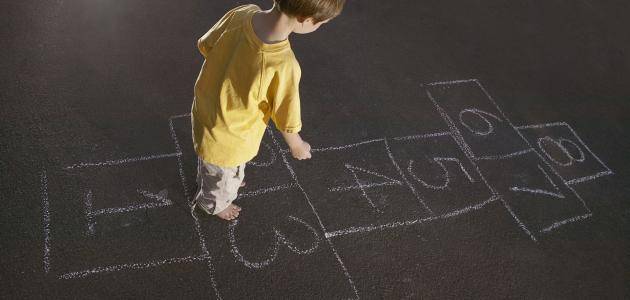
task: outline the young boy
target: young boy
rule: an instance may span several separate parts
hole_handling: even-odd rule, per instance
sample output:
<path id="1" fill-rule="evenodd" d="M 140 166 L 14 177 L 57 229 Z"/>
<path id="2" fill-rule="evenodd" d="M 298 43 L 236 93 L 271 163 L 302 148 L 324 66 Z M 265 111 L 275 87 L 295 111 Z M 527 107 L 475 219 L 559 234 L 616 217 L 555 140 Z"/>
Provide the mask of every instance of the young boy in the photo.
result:
<path id="1" fill-rule="evenodd" d="M 273 121 L 287 143 L 294 158 L 302 160 L 311 158 L 310 145 L 301 139 L 298 133 L 302 127 L 300 111 L 299 85 L 301 70 L 289 43 L 288 37 L 291 32 L 303 34 L 312 32 L 341 13 L 345 0 L 275 0 L 272 9 L 263 11 L 255 4 L 241 5 L 230 10 L 205 34 L 197 41 L 197 47 L 205 59 L 195 84 L 191 115 L 194 148 L 198 156 L 197 182 L 199 189 L 192 203 L 191 214 L 196 218 L 194 212 L 196 205 L 208 214 L 227 220 L 237 218 L 241 208 L 231 203 L 236 199 L 239 187 L 243 185 L 245 164 L 256 156 L 269 119 Z"/>

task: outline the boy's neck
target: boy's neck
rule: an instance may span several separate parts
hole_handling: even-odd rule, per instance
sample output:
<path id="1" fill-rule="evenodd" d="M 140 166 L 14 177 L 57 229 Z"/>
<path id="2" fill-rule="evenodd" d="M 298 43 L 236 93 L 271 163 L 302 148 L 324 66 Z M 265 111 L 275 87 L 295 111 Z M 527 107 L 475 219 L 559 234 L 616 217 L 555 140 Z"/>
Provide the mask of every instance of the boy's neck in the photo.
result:
<path id="1" fill-rule="evenodd" d="M 288 16 L 280 12 L 277 8 L 275 2 L 273 7 L 265 11 L 261 11 L 254 14 L 252 18 L 252 26 L 255 33 L 263 42 L 271 44 L 280 42 L 286 40 L 292 31 L 295 25 L 295 19 Z"/>

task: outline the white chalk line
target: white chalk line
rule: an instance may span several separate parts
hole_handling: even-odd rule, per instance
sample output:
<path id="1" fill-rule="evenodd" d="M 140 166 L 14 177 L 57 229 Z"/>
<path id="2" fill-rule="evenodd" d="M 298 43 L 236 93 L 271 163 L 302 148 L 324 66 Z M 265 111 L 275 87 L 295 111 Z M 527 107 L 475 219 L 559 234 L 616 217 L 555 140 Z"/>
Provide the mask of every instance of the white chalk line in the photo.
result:
<path id="1" fill-rule="evenodd" d="M 587 214 L 570 218 L 560 221 L 555 222 L 550 226 L 546 227 L 539 231 L 542 233 L 546 233 L 550 232 L 550 231 L 558 228 L 563 225 L 574 222 L 583 220 L 588 218 L 592 216 L 592 212 Z"/>
<path id="2" fill-rule="evenodd" d="M 218 300 L 222 299 L 218 287 L 215 277 L 215 271 L 214 266 L 212 262 L 212 256 L 210 255 L 206 245 L 205 239 L 201 231 L 201 227 L 197 218 L 193 218 L 194 228 L 195 231 L 199 240 L 199 245 L 201 249 L 202 253 L 201 257 L 205 257 L 206 264 L 208 268 L 209 276 L 211 285 Z M 180 178 L 186 199 L 189 203 L 191 200 L 183 169 L 183 164 L 181 155 L 177 156 L 177 160 L 179 171 Z M 169 119 L 169 126 L 171 137 L 175 146 L 177 153 L 182 153 L 181 148 L 178 141 L 177 135 L 175 132 L 173 122 L 174 116 Z M 190 114 L 185 115 L 180 115 L 174 117 L 190 116 Z"/>
<path id="3" fill-rule="evenodd" d="M 182 184 L 184 190 L 184 194 L 187 201 L 190 201 L 190 195 L 188 186 L 186 182 L 184 173 L 183 168 L 182 156 L 181 154 L 183 153 L 178 141 L 177 136 L 174 129 L 173 120 L 169 118 L 169 128 L 172 140 L 173 140 L 176 149 L 176 153 L 178 153 L 177 157 L 177 161 L 179 170 L 179 173 Z"/>
<path id="4" fill-rule="evenodd" d="M 293 169 L 289 163 L 284 152 L 280 152 L 282 159 L 294 182 L 302 192 L 305 198 L 317 220 L 320 226 L 321 230 L 325 233 L 326 229 L 321 220 L 321 218 L 317 212 L 304 188 L 301 186 Z M 354 282 L 341 258 L 335 248 L 330 238 L 326 237 L 326 240 L 331 250 L 335 256 L 355 295 L 355 299 L 359 299 L 358 291 Z M 268 130 L 277 149 L 281 150 L 280 145 L 272 131 L 268 127 L 267 131 Z"/>
<path id="5" fill-rule="evenodd" d="M 440 105 L 436 101 L 428 89 L 427 88 L 426 93 L 451 131 L 451 135 L 461 149 L 468 158 L 470 162 L 476 169 L 478 173 L 486 185 L 493 195 L 499 195 L 496 191 L 487 181 L 480 170 L 474 159 L 475 156 L 470 147 L 465 141 L 461 133 L 452 120 Z M 510 214 L 520 228 L 535 242 L 537 242 L 536 238 L 520 219 L 517 216 L 503 197 L 499 196 L 499 198 L 506 209 Z M 479 84 L 477 80 L 472 80 L 478 84 Z"/>
<path id="6" fill-rule="evenodd" d="M 80 163 L 65 167 L 65 169 L 71 169 L 88 167 L 99 166 L 108 166 L 117 165 L 136 162 L 172 157 L 177 157 L 181 156 L 181 152 L 172 153 L 155 155 L 136 157 L 128 158 L 117 160 L 111 160 L 100 162 L 84 163 Z"/>
<path id="7" fill-rule="evenodd" d="M 584 182 L 592 180 L 603 176 L 611 175 L 615 174 L 611 171 L 603 171 L 593 175 L 587 176 L 570 180 L 569 181 L 565 181 L 566 184 L 570 185 Z"/>
<path id="8" fill-rule="evenodd" d="M 317 152 L 335 150 L 339 150 L 376 142 L 380 142 L 384 140 L 384 138 L 377 139 L 373 139 L 346 145 L 325 147 L 321 148 L 312 148 L 310 152 Z M 441 136 L 445 136 L 450 134 L 450 132 L 437 132 L 433 133 L 423 134 L 395 137 L 391 139 L 399 141 L 401 140 L 405 140 L 422 139 Z M 281 147 L 280 152 L 285 153 L 290 152 L 290 149 L 282 149 Z"/>
<path id="9" fill-rule="evenodd" d="M 92 191 L 93 190 L 88 190 L 84 202 L 84 208 L 86 216 L 87 226 L 87 236 L 91 236 L 95 234 L 95 224 L 93 216 L 94 216 L 92 210 L 93 210 Z"/>
<path id="10" fill-rule="evenodd" d="M 496 102 L 488 92 L 479 81 L 476 81 L 477 84 L 491 102 L 501 114 L 508 123 L 521 138 L 530 148 L 534 149 L 534 153 L 543 161 L 558 178 L 562 179 L 564 184 L 564 179 L 542 155 L 539 151 L 536 151 L 529 141 L 525 137 L 522 132 L 518 130 L 498 105 Z M 586 204 L 586 203 L 576 191 L 569 185 L 565 184 L 566 187 L 573 192 L 573 193 L 580 201 L 584 207 L 587 211 L 587 213 L 591 213 L 590 208 Z M 567 123 L 568 127 L 572 132 L 585 147 L 586 146 L 572 129 Z M 588 151 L 595 156 L 590 150 Z"/>
<path id="11" fill-rule="evenodd" d="M 446 131 L 442 132 L 440 132 L 424 134 L 413 135 L 407 136 L 396 137 L 390 138 L 398 141 L 405 140 L 422 139 L 436 137 L 441 136 L 445 136 L 450 135 L 450 132 Z"/>
<path id="12" fill-rule="evenodd" d="M 370 188 L 384 186 L 388 186 L 401 185 L 401 184 L 393 182 L 382 182 L 384 183 L 379 183 L 365 184 L 367 185 L 361 184 L 361 186 L 349 186 L 330 188 L 329 191 L 334 192 L 343 192 L 353 190 L 359 190 L 362 188 Z"/>
<path id="13" fill-rule="evenodd" d="M 334 150 L 339 150 L 358 146 L 371 143 L 384 141 L 383 140 L 383 138 L 378 138 L 380 139 L 376 139 L 368 140 L 352 144 L 343 145 L 341 146 L 336 146 L 321 148 L 315 148 L 311 149 L 311 152 L 318 152 Z M 282 150 L 283 153 L 289 152 L 288 148 L 287 150 Z"/>
<path id="14" fill-rule="evenodd" d="M 263 194 L 264 194 L 281 190 L 293 188 L 297 187 L 297 185 L 293 183 L 289 183 L 289 184 L 280 185 L 256 190 L 249 192 L 244 193 L 240 193 L 237 198 L 238 199 L 256 196 Z"/>
<path id="15" fill-rule="evenodd" d="M 514 126 L 517 130 L 535 128 L 543 128 L 547 127 L 564 126 L 569 125 L 565 122 L 549 122 L 551 123 L 536 124 L 528 125 Z"/>
<path id="16" fill-rule="evenodd" d="M 526 154 L 531 152 L 535 150 L 533 149 L 527 149 L 519 151 L 503 155 L 493 155 L 477 157 L 473 158 L 478 161 L 481 160 L 498 160 L 507 159 Z"/>
<path id="17" fill-rule="evenodd" d="M 457 84 L 461 83 L 474 82 L 478 80 L 476 79 L 464 79 L 462 80 L 457 80 L 447 81 L 435 82 L 424 84 L 424 85 L 428 86 L 447 85 Z"/>
<path id="18" fill-rule="evenodd" d="M 91 213 L 93 216 L 97 216 L 105 214 L 115 214 L 134 211 L 144 209 L 157 208 L 172 205 L 172 201 L 166 198 L 150 193 L 146 191 L 138 190 L 139 193 L 146 197 L 155 199 L 159 202 L 154 202 L 138 204 L 125 207 L 109 208 L 100 209 Z"/>
<path id="19" fill-rule="evenodd" d="M 73 279 L 82 278 L 93 275 L 105 273 L 109 273 L 118 271 L 129 270 L 138 270 L 151 268 L 158 267 L 164 265 L 179 263 L 187 263 L 199 260 L 204 260 L 208 258 L 203 255 L 199 256 L 192 256 L 176 258 L 172 258 L 156 261 L 152 261 L 144 263 L 121 264 L 99 267 L 87 270 L 66 273 L 58 276 L 59 279 Z"/>
<path id="20" fill-rule="evenodd" d="M 170 116 L 169 119 L 170 120 L 178 118 L 189 117 L 191 116 L 191 113 L 185 113 L 187 114 L 182 114 Z"/>
<path id="21" fill-rule="evenodd" d="M 440 219 L 445 219 L 468 213 L 482 208 L 488 204 L 499 200 L 499 196 L 492 196 L 492 197 L 481 203 L 469 206 L 447 213 L 441 215 L 406 221 L 401 221 L 378 225 L 374 225 L 348 228 L 324 233 L 327 238 L 343 236 L 358 233 L 365 233 L 375 231 L 381 231 L 387 229 L 391 229 L 399 227 L 425 223 Z"/>
<path id="22" fill-rule="evenodd" d="M 45 273 L 49 273 L 50 269 L 50 244 L 51 240 L 50 219 L 49 207 L 48 188 L 48 183 L 46 171 L 45 169 L 42 169 L 40 183 L 41 181 L 42 212 L 43 218 L 43 234 L 44 238 L 43 249 L 43 268 Z"/>
<path id="23" fill-rule="evenodd" d="M 537 194 L 541 194 L 551 196 L 558 198 L 564 199 L 565 197 L 561 192 L 557 185 L 554 183 L 546 171 L 538 164 L 537 166 L 539 169 L 545 176 L 548 182 L 552 185 L 556 192 L 552 192 L 547 190 L 518 187 L 514 186 L 510 188 L 511 191 L 518 192 L 524 192 Z"/>

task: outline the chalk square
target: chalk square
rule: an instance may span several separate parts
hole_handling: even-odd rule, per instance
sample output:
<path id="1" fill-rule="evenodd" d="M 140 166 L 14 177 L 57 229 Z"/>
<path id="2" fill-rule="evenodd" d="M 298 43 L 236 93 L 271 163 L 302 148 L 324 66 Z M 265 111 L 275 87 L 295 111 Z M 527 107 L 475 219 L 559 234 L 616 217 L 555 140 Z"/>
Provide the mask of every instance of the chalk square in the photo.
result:
<path id="1" fill-rule="evenodd" d="M 258 155 L 248 162 L 245 168 L 245 178 L 246 186 L 239 189 L 239 194 L 256 194 L 271 189 L 286 188 L 292 181 L 290 175 L 283 162 L 280 154 L 274 145 L 273 141 L 267 129 L 260 146 Z M 192 132 L 190 119 L 190 115 L 183 115 L 172 119 L 173 129 L 173 134 L 181 149 L 182 153 L 182 166 L 187 188 L 189 189 L 188 193 L 191 201 L 197 191 L 196 177 L 197 175 L 197 155 L 194 150 L 192 142 Z"/>
<path id="2" fill-rule="evenodd" d="M 503 115 L 498 107 L 491 101 L 490 97 L 476 80 L 467 80 L 447 83 L 429 84 L 425 86 L 427 95 L 443 118 L 448 118 L 454 128 L 458 130 L 466 145 L 464 150 L 475 159 L 489 159 L 495 157 L 509 156 L 530 148 L 514 130 L 507 119 Z"/>
<path id="3" fill-rule="evenodd" d="M 482 179 L 478 169 L 470 161 L 460 149 L 450 134 L 444 135 L 420 135 L 414 138 L 406 138 L 388 139 L 393 156 L 405 175 L 421 197 L 437 216 L 482 203 L 493 196 L 492 192 Z"/>
<path id="4" fill-rule="evenodd" d="M 256 299 L 265 294 L 265 298 L 318 299 L 347 299 L 353 297 L 353 289 L 323 232 L 316 217 L 299 187 L 268 192 L 235 201 L 242 209 L 237 220 L 228 222 L 212 216 L 205 216 L 199 221 L 208 246 L 208 250 L 213 259 L 213 269 L 218 291 L 224 298 L 243 299 Z M 347 294 L 337 294 L 343 290 Z"/>
<path id="5" fill-rule="evenodd" d="M 189 246 L 198 244 L 178 173 L 177 163 L 175 157 L 169 157 L 142 161 L 136 161 L 113 165 L 90 166 L 49 173 L 49 186 L 51 242 L 51 270 L 58 274 L 81 271 L 111 265 L 140 263 L 176 257 L 200 255 L 199 248 Z"/>
<path id="6" fill-rule="evenodd" d="M 493 172 L 484 172 L 486 178 L 503 198 L 520 221 L 535 235 L 548 231 L 554 224 L 578 216 L 582 216 L 591 212 L 579 195 L 575 192 L 541 160 L 535 152 L 530 152 L 525 154 L 500 160 L 486 160 L 477 162 L 481 170 L 493 170 Z"/>
<path id="7" fill-rule="evenodd" d="M 393 163 L 383 139 L 361 142 L 357 144 L 314 149 L 312 159 L 300 161 L 292 160 L 291 164 L 301 185 L 309 196 L 327 231 L 333 231 L 349 227 L 390 223 L 394 221 L 416 219 L 430 214 L 420 198 L 415 195 L 397 168 Z"/>
<path id="8" fill-rule="evenodd" d="M 596 156 L 571 127 L 570 125 L 564 122 L 521 126 L 517 128 L 533 147 L 535 147 L 563 179 L 568 184 L 575 184 L 591 180 L 603 176 L 613 174 L 611 170 Z"/>

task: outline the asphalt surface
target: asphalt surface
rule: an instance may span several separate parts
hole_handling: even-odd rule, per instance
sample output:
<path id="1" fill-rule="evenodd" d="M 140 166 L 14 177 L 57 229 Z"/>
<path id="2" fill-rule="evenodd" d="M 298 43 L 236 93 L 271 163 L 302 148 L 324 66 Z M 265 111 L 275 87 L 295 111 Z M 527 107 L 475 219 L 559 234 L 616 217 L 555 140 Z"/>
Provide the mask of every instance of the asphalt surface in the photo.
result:
<path id="1" fill-rule="evenodd" d="M 248 1 L 29 1 L 1 3 L 2 23 L 0 139 L 1 259 L 2 298 L 67 298 L 356 299 L 482 298 L 555 299 L 598 298 L 621 299 L 630 297 L 630 209 L 629 192 L 630 66 L 629 3 L 625 1 L 400 1 L 348 0 L 342 15 L 310 34 L 289 36 L 303 71 L 301 86 L 303 136 L 314 148 L 311 161 L 292 160 L 278 132 L 270 126 L 258 157 L 245 168 L 247 184 L 236 202 L 244 208 L 235 222 L 205 216 L 196 221 L 189 215 L 188 202 L 196 191 L 195 174 L 196 162 L 191 142 L 189 113 L 194 83 L 203 59 L 194 43 L 229 9 Z M 272 1 L 253 1 L 266 10 Z"/>

